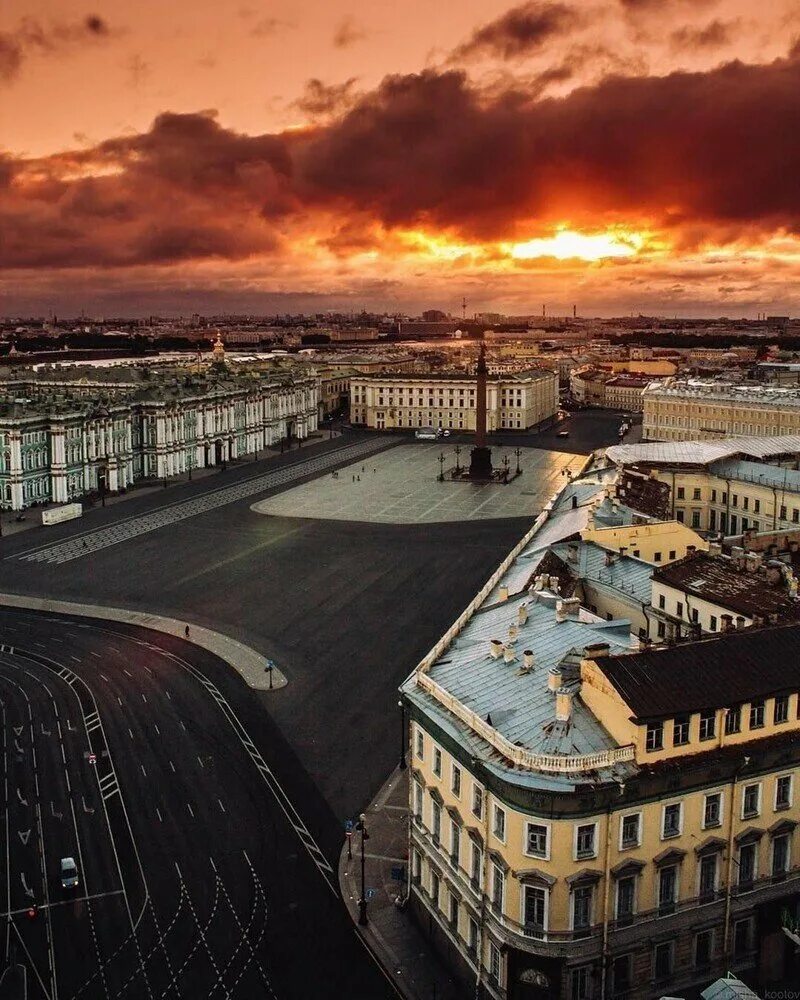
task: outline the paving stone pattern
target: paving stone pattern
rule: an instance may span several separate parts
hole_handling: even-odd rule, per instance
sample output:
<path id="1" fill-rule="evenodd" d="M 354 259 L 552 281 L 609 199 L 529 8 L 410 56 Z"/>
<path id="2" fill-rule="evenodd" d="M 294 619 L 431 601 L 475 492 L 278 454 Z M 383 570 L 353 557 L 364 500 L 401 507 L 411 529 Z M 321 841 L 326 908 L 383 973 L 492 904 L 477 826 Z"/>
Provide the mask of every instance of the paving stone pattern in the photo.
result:
<path id="1" fill-rule="evenodd" d="M 131 517 L 99 529 L 68 538 L 62 541 L 17 554 L 8 558 L 40 563 L 63 564 L 136 537 L 220 507 L 299 480 L 307 476 L 324 472 L 342 463 L 363 458 L 396 443 L 391 437 L 383 436 L 358 442 L 244 481 L 201 494 L 189 500 L 170 504 L 142 515 Z"/>

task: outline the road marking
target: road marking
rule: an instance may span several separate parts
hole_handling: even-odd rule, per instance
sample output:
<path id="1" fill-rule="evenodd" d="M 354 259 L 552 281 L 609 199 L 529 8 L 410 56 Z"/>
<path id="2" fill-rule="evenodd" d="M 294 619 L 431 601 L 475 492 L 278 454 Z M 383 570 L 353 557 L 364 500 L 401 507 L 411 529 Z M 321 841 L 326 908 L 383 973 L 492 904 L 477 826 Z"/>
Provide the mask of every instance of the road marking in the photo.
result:
<path id="1" fill-rule="evenodd" d="M 183 721 L 184 720 L 179 720 L 179 723 L 183 731 L 186 731 L 186 727 Z"/>
<path id="2" fill-rule="evenodd" d="M 120 707 L 122 707 L 122 703 L 123 704 L 120 696 L 118 694 L 117 696 L 117 700 Z"/>
<path id="3" fill-rule="evenodd" d="M 108 677 L 104 674 L 101 672 L 99 675 L 104 682 L 110 683 Z"/>
<path id="4" fill-rule="evenodd" d="M 75 662 L 80 663 L 82 662 L 79 658 L 74 656 L 75 655 L 70 655 L 70 659 L 71 659 Z"/>
<path id="5" fill-rule="evenodd" d="M 134 735 L 131 729 L 129 727 L 128 729 L 129 735 L 131 740 L 135 739 L 134 738 Z"/>
<path id="6" fill-rule="evenodd" d="M 203 763 L 202 759 L 198 754 L 197 759 L 201 768 L 204 768 L 205 766 Z"/>
<path id="7" fill-rule="evenodd" d="M 143 764 L 140 764 L 140 767 L 143 775 L 146 779 L 147 776 L 145 768 Z"/>
<path id="8" fill-rule="evenodd" d="M 195 815 L 193 811 L 190 803 L 187 803 L 187 808 L 192 818 L 195 818 Z"/>
<path id="9" fill-rule="evenodd" d="M 156 813 L 158 817 L 159 821 L 159 822 L 163 822 L 163 820 L 159 809 L 157 807 L 156 809 Z"/>
<path id="10" fill-rule="evenodd" d="M 147 699 L 144 693 L 141 693 L 141 697 L 143 702 L 146 703 L 147 701 Z"/>
<path id="11" fill-rule="evenodd" d="M 39 911 L 65 906 L 70 906 L 77 902 L 81 902 L 108 897 L 111 897 L 124 894 L 124 889 L 106 891 L 89 895 L 77 896 L 70 896 L 69 898 L 52 902 L 48 904 L 41 903 L 38 907 Z M 28 907 L 22 908 L 0 913 L 0 919 L 17 916 L 27 912 Z"/>
<path id="12" fill-rule="evenodd" d="M 160 730 L 157 724 L 154 724 L 154 727 L 156 734 L 160 736 Z"/>
<path id="13" fill-rule="evenodd" d="M 224 805 L 222 801 L 218 798 L 218 802 L 219 806 L 223 813 L 227 813 Z"/>
<path id="14" fill-rule="evenodd" d="M 102 658 L 100 654 L 95 651 L 90 651 L 90 655 L 91 655 L 97 658 Z"/>
<path id="15" fill-rule="evenodd" d="M 171 695 L 169 691 L 167 690 L 166 689 L 164 693 L 165 693 L 168 700 L 171 700 Z"/>
<path id="16" fill-rule="evenodd" d="M 170 759 L 169 764 L 171 769 L 174 774 L 176 771 L 176 770 L 175 766 L 171 760 Z"/>
<path id="17" fill-rule="evenodd" d="M 23 845 L 23 846 L 27 846 L 31 831 L 30 827 L 27 831 L 18 831 L 18 834 Z"/>
<path id="18" fill-rule="evenodd" d="M 132 675 L 133 676 L 127 669 L 123 668 L 123 672 L 124 672 L 126 676 L 132 679 Z"/>
<path id="19" fill-rule="evenodd" d="M 19 803 L 25 806 L 29 806 L 28 805 L 27 799 L 24 798 L 19 787 L 18 786 L 16 790 Z"/>

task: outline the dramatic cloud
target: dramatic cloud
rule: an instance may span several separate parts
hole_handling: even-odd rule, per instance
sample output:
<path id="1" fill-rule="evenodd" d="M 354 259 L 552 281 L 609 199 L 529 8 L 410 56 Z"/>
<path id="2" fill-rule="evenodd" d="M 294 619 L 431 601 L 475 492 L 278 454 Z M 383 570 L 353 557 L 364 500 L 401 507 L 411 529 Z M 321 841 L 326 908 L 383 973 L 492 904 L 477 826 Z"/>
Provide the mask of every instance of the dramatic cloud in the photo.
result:
<path id="1" fill-rule="evenodd" d="M 314 117 L 330 115 L 341 111 L 353 104 L 356 97 L 354 88 L 357 82 L 357 77 L 352 77 L 338 84 L 326 84 L 318 78 L 312 78 L 307 81 L 302 95 L 294 101 L 293 105 L 302 111 Z"/>
<path id="2" fill-rule="evenodd" d="M 450 259 L 487 263 L 495 259 L 504 241 L 530 241 L 564 225 L 589 233 L 620 227 L 631 232 L 651 233 L 686 254 L 710 243 L 758 246 L 778 233 L 800 234 L 800 190 L 790 166 L 800 159 L 800 60 L 783 58 L 768 65 L 727 64 L 707 73 L 675 73 L 662 77 L 613 77 L 560 98 L 536 98 L 524 87 L 482 90 L 458 70 L 393 76 L 337 114 L 336 103 L 349 101 L 353 80 L 333 88 L 312 80 L 304 98 L 334 115 L 326 123 L 278 134 L 244 135 L 222 127 L 212 112 L 160 115 L 148 132 L 109 140 L 89 148 L 33 160 L 5 156 L 0 163 L 0 268 L 127 267 L 155 263 L 240 260 L 324 247 L 336 255 L 378 250 L 386 257 L 441 250 Z"/>
<path id="3" fill-rule="evenodd" d="M 70 49 L 89 42 L 107 39 L 111 34 L 108 24 L 99 16 L 92 14 L 77 23 L 57 22 L 46 25 L 36 18 L 25 16 L 12 31 L 0 31 L 0 80 L 10 82 L 18 75 L 26 58 L 31 55 L 61 54 Z"/>
<path id="4" fill-rule="evenodd" d="M 468 40 L 457 47 L 452 54 L 451 62 L 477 57 L 498 57 L 506 60 L 520 58 L 539 51 L 552 39 L 569 33 L 584 22 L 584 18 L 574 7 L 561 3 L 552 3 L 541 0 L 527 0 L 529 1 L 508 11 L 496 19 L 476 29 Z"/>
<path id="5" fill-rule="evenodd" d="M 682 49 L 709 49 L 718 48 L 730 44 L 739 25 L 737 21 L 724 22 L 719 20 L 715 20 L 703 27 L 692 27 L 686 26 L 673 32 L 670 37 L 670 41 L 675 48 Z"/>

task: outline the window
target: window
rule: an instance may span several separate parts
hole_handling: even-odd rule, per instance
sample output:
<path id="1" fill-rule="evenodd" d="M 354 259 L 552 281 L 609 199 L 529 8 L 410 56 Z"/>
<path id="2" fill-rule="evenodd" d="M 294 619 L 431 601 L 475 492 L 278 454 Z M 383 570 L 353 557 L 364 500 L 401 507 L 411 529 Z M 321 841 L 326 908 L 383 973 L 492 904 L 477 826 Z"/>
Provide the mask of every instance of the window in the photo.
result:
<path id="1" fill-rule="evenodd" d="M 418 822 L 422 822 L 423 810 L 423 789 L 419 782 L 415 780 L 413 790 L 414 802 L 413 800 L 414 810 L 414 817 Z"/>
<path id="2" fill-rule="evenodd" d="M 735 706 L 727 709 L 725 715 L 725 734 L 728 735 L 739 733 L 741 729 L 741 711 L 740 706 Z"/>
<path id="3" fill-rule="evenodd" d="M 494 809 L 494 817 L 493 832 L 495 837 L 500 841 L 505 842 L 506 828 L 506 814 L 503 808 L 495 804 Z"/>
<path id="4" fill-rule="evenodd" d="M 700 727 L 699 736 L 701 741 L 713 739 L 715 735 L 716 721 L 716 714 L 714 711 L 701 713 L 700 718 Z"/>
<path id="5" fill-rule="evenodd" d="M 780 508 L 780 519 L 782 520 L 786 520 L 787 518 L 787 509 L 785 505 L 781 505 Z"/>
<path id="6" fill-rule="evenodd" d="M 779 724 L 784 723 L 788 720 L 789 712 L 789 695 L 779 695 L 775 697 L 774 706 L 774 724 Z"/>
<path id="7" fill-rule="evenodd" d="M 738 507 L 738 494 L 732 494 L 732 506 L 734 507 Z"/>
<path id="8" fill-rule="evenodd" d="M 435 908 L 438 908 L 440 893 L 440 880 L 439 876 L 435 871 L 431 871 L 431 898 Z"/>
<path id="9" fill-rule="evenodd" d="M 653 958 L 654 976 L 656 980 L 663 980 L 672 975 L 673 968 L 674 944 L 672 941 L 656 943 L 653 954 Z"/>
<path id="10" fill-rule="evenodd" d="M 572 970 L 571 974 L 570 989 L 570 1000 L 592 1000 L 593 995 L 592 980 L 592 966 L 582 966 Z"/>
<path id="11" fill-rule="evenodd" d="M 655 563 L 661 562 L 662 557 L 662 553 L 660 552 L 655 552 L 654 555 L 654 562 L 657 562 Z"/>
<path id="12" fill-rule="evenodd" d="M 416 733 L 416 746 L 415 751 L 416 755 L 420 760 L 424 760 L 424 735 L 421 729 L 417 728 Z"/>
<path id="13" fill-rule="evenodd" d="M 578 931 L 588 930 L 591 926 L 592 912 L 593 886 L 577 886 L 572 893 L 572 900 L 573 930 Z"/>
<path id="14" fill-rule="evenodd" d="M 727 499 L 728 499 L 726 490 L 721 493 L 721 503 L 723 504 L 727 504 Z"/>
<path id="15" fill-rule="evenodd" d="M 491 887 L 491 900 L 492 904 L 497 910 L 502 911 L 504 901 L 505 875 L 503 869 L 495 863 L 492 863 L 492 871 L 491 876 L 492 880 Z"/>
<path id="16" fill-rule="evenodd" d="M 775 789 L 775 801 L 774 806 L 775 810 L 782 810 L 790 807 L 792 803 L 792 779 L 791 775 L 783 775 L 776 778 Z"/>
<path id="17" fill-rule="evenodd" d="M 749 506 L 749 497 L 744 495 L 743 500 L 743 508 L 744 510 L 748 510 Z"/>
<path id="18" fill-rule="evenodd" d="M 546 926 L 547 892 L 544 888 L 536 886 L 523 886 L 523 899 L 525 932 L 527 936 L 536 937 L 543 937 Z"/>
<path id="19" fill-rule="evenodd" d="M 461 792 L 461 776 L 462 778 L 461 769 L 454 763 L 452 767 L 451 791 L 455 797 L 460 798 Z"/>
<path id="20" fill-rule="evenodd" d="M 717 502 L 717 491 L 716 489 L 712 489 L 711 494 L 711 502 Z"/>
<path id="21" fill-rule="evenodd" d="M 700 500 L 701 498 L 701 489 L 699 488 L 694 488 L 693 491 L 693 499 L 696 500 Z"/>
<path id="22" fill-rule="evenodd" d="M 716 889 L 717 869 L 717 855 L 714 853 L 702 857 L 700 862 L 699 885 L 699 896 L 704 897 L 713 895 Z"/>
<path id="23" fill-rule="evenodd" d="M 472 812 L 475 817 L 482 820 L 483 814 L 483 788 L 473 783 L 472 796 Z"/>
<path id="24" fill-rule="evenodd" d="M 713 931 L 709 929 L 700 932 L 695 936 L 694 959 L 695 967 L 702 968 L 710 966 L 713 948 Z"/>
<path id="25" fill-rule="evenodd" d="M 789 837 L 787 833 L 774 838 L 772 845 L 772 873 L 773 877 L 785 874 L 788 870 L 789 864 Z"/>
<path id="26" fill-rule="evenodd" d="M 666 633 L 665 623 L 662 621 L 657 622 L 657 636 L 660 638 L 664 638 Z"/>
<path id="27" fill-rule="evenodd" d="M 677 490 L 677 498 L 681 500 L 685 498 L 685 491 L 684 487 L 678 487 Z"/>
<path id="28" fill-rule="evenodd" d="M 742 803 L 742 818 L 752 818 L 759 815 L 760 809 L 760 795 L 761 787 L 759 783 L 744 786 L 743 790 Z"/>
<path id="29" fill-rule="evenodd" d="M 700 511 L 693 508 L 691 518 L 691 526 L 694 528 L 700 528 L 701 524 L 701 520 Z"/>
<path id="30" fill-rule="evenodd" d="M 470 876 L 472 881 L 476 886 L 480 886 L 482 882 L 483 853 L 481 847 L 477 844 L 473 842 L 471 847 L 470 870 Z"/>
<path id="31" fill-rule="evenodd" d="M 641 814 L 635 813 L 623 817 L 621 828 L 621 849 L 625 849 L 639 846 L 640 840 L 640 824 Z"/>
<path id="32" fill-rule="evenodd" d="M 647 724 L 646 739 L 646 751 L 651 752 L 663 749 L 663 722 L 656 722 Z"/>
<path id="33" fill-rule="evenodd" d="M 755 843 L 749 843 L 741 846 L 739 850 L 738 865 L 738 872 L 737 885 L 744 887 L 748 886 L 754 881 L 756 874 L 757 846 Z"/>
<path id="34" fill-rule="evenodd" d="M 576 859 L 593 858 L 596 854 L 595 842 L 596 828 L 595 824 L 584 825 L 578 826 L 576 830 L 576 842 L 575 853 Z"/>
<path id="35" fill-rule="evenodd" d="M 632 963 L 630 955 L 622 955 L 614 958 L 612 962 L 612 986 L 614 993 L 622 993 L 631 989 L 632 983 Z"/>
<path id="36" fill-rule="evenodd" d="M 676 601 L 676 617 L 681 618 L 683 617 L 683 610 L 684 606 L 682 601 Z"/>
<path id="37" fill-rule="evenodd" d="M 441 777 L 442 771 L 442 755 L 441 751 L 438 747 L 434 747 L 433 752 L 433 772 L 437 777 Z"/>
<path id="38" fill-rule="evenodd" d="M 662 835 L 662 839 L 666 839 L 680 835 L 682 823 L 681 803 L 674 803 L 665 806 L 663 812 Z"/>
<path id="39" fill-rule="evenodd" d="M 679 508 L 676 512 L 676 518 L 679 523 L 685 523 L 685 511 Z"/>
<path id="40" fill-rule="evenodd" d="M 456 822 L 451 820 L 451 845 L 450 860 L 453 867 L 457 868 L 460 860 L 460 843 L 461 831 L 459 826 Z"/>
<path id="41" fill-rule="evenodd" d="M 755 499 L 754 502 L 754 512 L 759 514 L 760 510 L 760 499 Z"/>
<path id="42" fill-rule="evenodd" d="M 676 550 L 670 550 L 669 553 L 669 560 L 672 561 L 676 559 Z"/>
<path id="43" fill-rule="evenodd" d="M 756 702 L 752 702 L 750 707 L 749 726 L 750 729 L 764 728 L 765 708 L 764 700 Z"/>
<path id="44" fill-rule="evenodd" d="M 696 624 L 699 622 L 699 612 L 697 608 L 693 608 L 691 611 L 691 621 Z"/>
<path id="45" fill-rule="evenodd" d="M 689 743 L 689 729 L 690 721 L 689 716 L 677 716 L 673 722 L 673 746 L 680 746 Z"/>
<path id="46" fill-rule="evenodd" d="M 659 871 L 658 882 L 658 897 L 659 913 L 664 914 L 673 912 L 677 898 L 677 868 L 673 865 L 669 865 L 661 868 Z"/>
<path id="47" fill-rule="evenodd" d="M 438 843 L 441 836 L 441 807 L 435 799 L 432 799 L 432 816 L 431 831 L 434 842 Z"/>
<path id="48" fill-rule="evenodd" d="M 450 895 L 449 914 L 449 919 L 452 926 L 457 928 L 458 923 L 459 905 L 459 901 L 457 897 L 451 893 Z"/>
<path id="49" fill-rule="evenodd" d="M 478 925 L 474 918 L 470 917 L 468 919 L 468 937 L 467 941 L 469 950 L 473 953 L 477 952 L 478 940 Z"/>
<path id="50" fill-rule="evenodd" d="M 752 922 L 751 918 L 748 918 L 734 922 L 734 940 L 733 945 L 734 957 L 739 958 L 747 954 L 751 949 L 751 935 Z"/>
<path id="51" fill-rule="evenodd" d="M 633 919 L 635 904 L 635 895 L 636 883 L 635 876 L 627 876 L 619 879 L 617 883 L 616 906 L 616 919 L 623 925 L 630 923 Z"/>
<path id="52" fill-rule="evenodd" d="M 549 857 L 549 848 L 548 827 L 544 825 L 531 823 L 527 823 L 526 842 L 526 853 L 529 855 L 546 859 Z"/>
<path id="53" fill-rule="evenodd" d="M 664 610 L 665 608 L 665 595 L 661 594 L 663 595 L 659 595 L 658 600 L 658 608 Z"/>
<path id="54" fill-rule="evenodd" d="M 489 962 L 488 967 L 490 980 L 495 984 L 499 986 L 501 982 L 501 954 L 499 949 L 491 940 L 489 943 Z"/>
<path id="55" fill-rule="evenodd" d="M 718 792 L 705 795 L 703 821 L 703 828 L 709 828 L 721 826 L 721 813 L 722 797 L 721 793 Z"/>

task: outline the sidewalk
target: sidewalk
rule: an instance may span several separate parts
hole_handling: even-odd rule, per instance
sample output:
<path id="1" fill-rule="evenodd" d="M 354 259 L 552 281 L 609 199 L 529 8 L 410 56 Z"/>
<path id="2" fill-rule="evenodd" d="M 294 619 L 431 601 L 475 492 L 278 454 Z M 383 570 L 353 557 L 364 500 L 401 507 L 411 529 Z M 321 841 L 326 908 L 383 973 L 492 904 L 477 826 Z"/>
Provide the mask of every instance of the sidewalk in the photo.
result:
<path id="1" fill-rule="evenodd" d="M 339 883 L 343 899 L 360 934 L 403 996 L 411 1000 L 464 1000 L 454 980 L 435 954 L 417 926 L 408 909 L 400 910 L 395 902 L 396 897 L 406 895 L 408 870 L 408 770 L 395 769 L 365 813 L 368 836 L 366 843 L 366 887 L 375 893 L 368 903 L 368 926 L 358 926 L 360 887 L 361 834 L 354 830 L 351 839 L 352 859 L 348 859 L 348 847 L 345 843 L 339 862 Z"/>
<path id="2" fill-rule="evenodd" d="M 198 625 L 155 614 L 98 605 L 92 605 L 21 595 L 0 593 L 0 605 L 81 616 L 123 622 L 157 630 L 193 643 L 217 655 L 239 673 L 250 687 L 261 691 L 278 690 L 288 683 L 287 679 L 277 666 L 273 668 L 271 680 L 265 669 L 266 658 L 247 646 L 225 635 Z"/>

